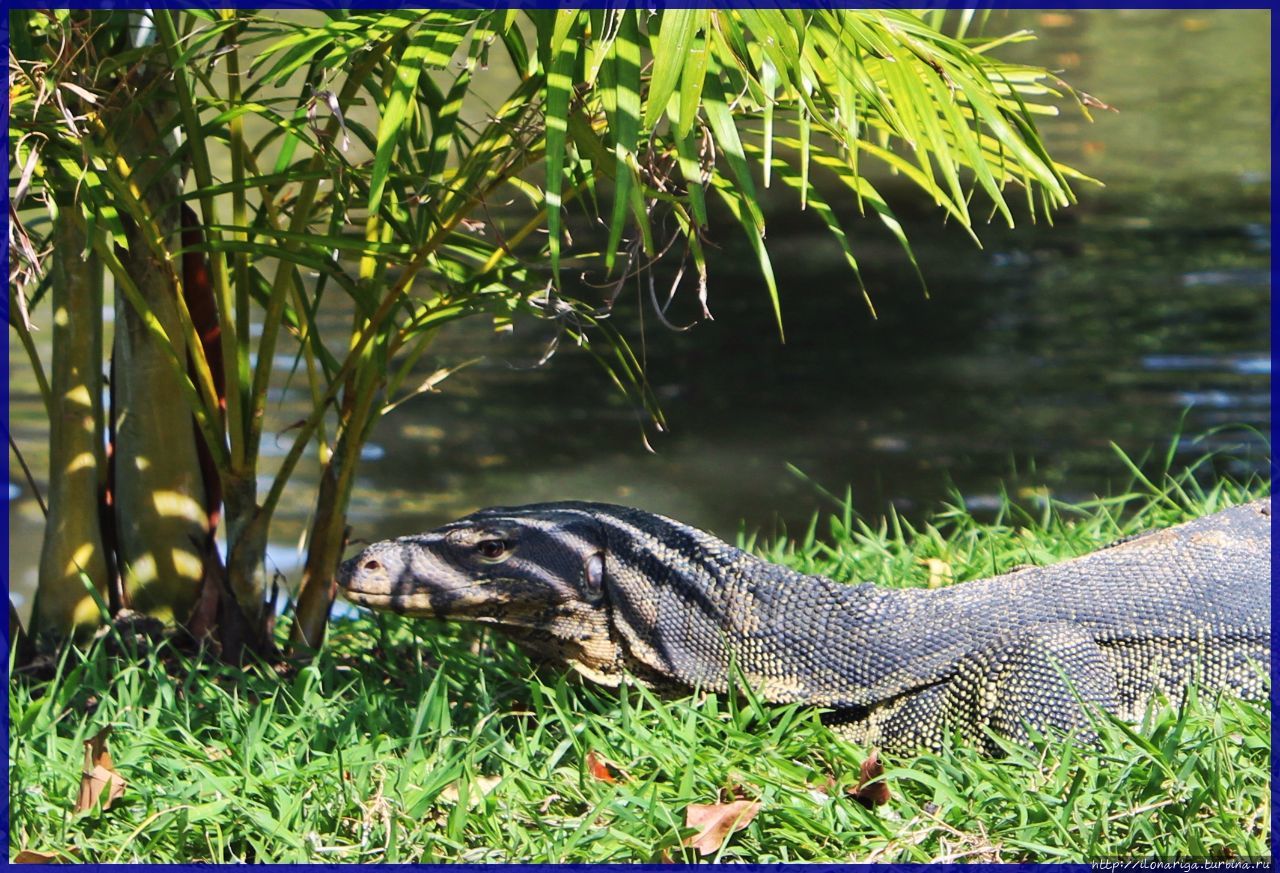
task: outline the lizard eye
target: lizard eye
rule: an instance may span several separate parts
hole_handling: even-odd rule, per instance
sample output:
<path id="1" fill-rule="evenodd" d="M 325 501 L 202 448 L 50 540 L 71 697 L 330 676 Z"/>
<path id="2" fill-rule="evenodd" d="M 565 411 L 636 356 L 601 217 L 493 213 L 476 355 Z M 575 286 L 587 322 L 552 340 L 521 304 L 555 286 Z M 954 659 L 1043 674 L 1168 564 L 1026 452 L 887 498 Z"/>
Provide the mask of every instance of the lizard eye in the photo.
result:
<path id="1" fill-rule="evenodd" d="M 372 571 L 377 570 L 381 568 L 381 564 L 376 560 L 368 560 L 364 565 L 364 569 Z"/>
<path id="2" fill-rule="evenodd" d="M 496 560 L 502 557 L 508 550 L 507 544 L 503 540 L 490 539 L 488 540 L 483 540 L 476 545 L 477 553 L 483 558 L 489 560 Z"/>
<path id="3" fill-rule="evenodd" d="M 595 600 L 601 597 L 604 577 L 604 556 L 600 552 L 587 557 L 584 566 L 584 573 L 585 591 L 589 599 Z"/>

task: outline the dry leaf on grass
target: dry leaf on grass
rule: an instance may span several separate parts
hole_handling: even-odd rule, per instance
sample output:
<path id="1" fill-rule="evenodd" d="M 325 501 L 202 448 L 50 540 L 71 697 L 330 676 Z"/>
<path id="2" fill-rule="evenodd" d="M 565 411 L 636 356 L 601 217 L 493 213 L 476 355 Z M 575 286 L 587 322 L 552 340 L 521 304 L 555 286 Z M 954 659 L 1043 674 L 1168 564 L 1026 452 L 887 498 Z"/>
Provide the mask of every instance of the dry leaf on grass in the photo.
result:
<path id="1" fill-rule="evenodd" d="M 11 863 L 18 864 L 37 864 L 60 863 L 61 855 L 55 852 L 43 852 L 31 850 L 20 850 L 13 858 Z"/>
<path id="2" fill-rule="evenodd" d="M 468 807 L 474 807 L 486 796 L 494 790 L 503 780 L 503 776 L 490 776 L 480 775 L 470 780 L 468 795 Z M 457 805 L 460 799 L 459 782 L 454 782 L 445 787 L 439 794 L 438 799 L 441 803 Z"/>
<path id="3" fill-rule="evenodd" d="M 761 805 L 758 801 L 736 800 L 725 804 L 690 804 L 686 810 L 686 827 L 699 827 L 699 832 L 685 840 L 684 845 L 697 849 L 702 856 L 715 854 L 731 833 L 744 828 L 760 811 Z"/>
<path id="4" fill-rule="evenodd" d="M 78 814 L 94 809 L 101 798 L 101 809 L 110 809 L 112 802 L 121 798 L 125 792 L 126 782 L 115 769 L 112 759 L 106 748 L 106 740 L 112 729 L 109 725 L 85 743 L 85 754 L 79 791 L 74 810 Z"/>
<path id="5" fill-rule="evenodd" d="M 878 752 L 873 751 L 871 755 L 861 763 L 859 783 L 849 792 L 853 797 L 865 807 L 870 808 L 887 803 L 890 796 L 889 786 L 883 781 L 871 783 L 882 775 L 884 768 L 878 758 Z"/>
<path id="6" fill-rule="evenodd" d="M 599 756 L 593 751 L 588 751 L 586 758 L 587 769 L 593 778 L 608 783 L 616 783 L 620 781 L 618 777 L 614 776 L 606 760 Z M 620 776 L 625 780 L 625 775 L 618 767 Z"/>

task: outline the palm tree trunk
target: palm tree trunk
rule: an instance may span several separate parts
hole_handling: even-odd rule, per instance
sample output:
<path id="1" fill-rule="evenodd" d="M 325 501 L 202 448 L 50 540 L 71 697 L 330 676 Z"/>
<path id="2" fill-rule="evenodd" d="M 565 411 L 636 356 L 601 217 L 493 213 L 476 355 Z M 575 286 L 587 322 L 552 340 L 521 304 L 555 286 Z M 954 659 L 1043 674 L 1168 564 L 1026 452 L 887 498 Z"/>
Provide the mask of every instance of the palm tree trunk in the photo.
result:
<path id="1" fill-rule="evenodd" d="M 117 295 L 112 384 L 113 464 L 113 499 L 118 558 L 126 606 L 172 623 L 183 623 L 191 613 L 205 572 L 210 517 L 192 416 L 170 357 L 122 293 Z M 167 165 L 170 148 L 147 115 L 128 104 L 113 107 L 118 144 L 133 170 L 131 181 L 142 193 L 154 232 L 162 236 L 163 251 L 178 250 L 180 222 L 179 178 Z M 144 228 L 127 224 L 128 249 L 119 251 L 121 262 L 137 287 L 147 308 L 163 327 L 181 361 L 188 353 L 180 312 L 178 275 L 173 263 L 158 256 L 148 244 Z M 147 72 L 150 81 L 138 88 L 165 89 L 164 67 Z M 156 93 L 150 106 L 158 113 L 173 105 Z"/>
<path id="2" fill-rule="evenodd" d="M 95 591 L 103 604 L 110 598 L 108 562 L 99 525 L 99 496 L 103 478 L 102 339 L 102 292 L 100 267 L 93 258 L 85 259 L 86 239 L 76 204 L 65 203 L 57 214 L 52 267 L 53 351 L 50 384 L 54 407 L 50 427 L 49 509 L 39 566 L 38 586 L 33 612 L 33 632 L 84 637 L 100 624 L 101 611 L 87 585 Z"/>
<path id="3" fill-rule="evenodd" d="M 208 535 L 206 499 L 191 415 L 168 357 L 147 332 L 140 317 L 123 298 L 116 299 L 117 325 L 113 354 L 116 383 L 112 387 L 114 435 L 114 503 L 118 553 L 127 606 L 171 622 L 183 622 L 192 610 L 202 577 L 204 560 L 201 547 Z M 182 355 L 185 351 L 175 302 L 178 291 L 172 267 L 153 258 L 142 241 L 134 239 L 123 261 L 152 313 L 158 318 Z"/>
<path id="4" fill-rule="evenodd" d="M 336 449 L 323 470 L 318 494 L 316 515 L 312 525 L 307 556 L 289 641 L 291 652 L 304 656 L 318 649 L 323 640 L 331 607 L 336 594 L 335 572 L 347 541 L 347 509 L 361 450 L 377 416 L 374 408 L 385 380 L 373 359 L 360 369 L 344 391 L 342 415 L 344 427 Z"/>

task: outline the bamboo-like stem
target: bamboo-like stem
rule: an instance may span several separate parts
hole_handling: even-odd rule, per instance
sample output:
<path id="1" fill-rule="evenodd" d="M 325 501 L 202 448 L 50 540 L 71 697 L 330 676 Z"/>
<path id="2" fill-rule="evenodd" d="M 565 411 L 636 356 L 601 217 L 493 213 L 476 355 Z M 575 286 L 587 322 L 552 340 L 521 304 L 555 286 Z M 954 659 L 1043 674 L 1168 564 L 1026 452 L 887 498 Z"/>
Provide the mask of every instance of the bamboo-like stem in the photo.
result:
<path id="1" fill-rule="evenodd" d="M 292 283 L 297 267 L 284 259 L 280 259 L 265 309 L 262 332 L 258 346 L 258 363 L 253 375 L 249 443 L 250 451 L 256 454 L 261 439 L 266 399 L 266 391 L 286 297 Z M 364 79 L 390 46 L 390 40 L 385 40 L 371 51 L 361 65 L 350 74 L 338 99 L 340 106 L 348 106 L 359 91 Z M 314 177 L 303 183 L 295 200 L 289 231 L 294 234 L 303 232 L 310 220 L 320 180 Z M 323 156 L 318 150 L 311 159 L 306 171 L 314 171 L 323 167 Z M 338 118 L 332 117 L 327 124 L 326 135 L 332 137 L 339 129 Z M 296 247 L 298 243 L 285 239 L 281 245 L 287 249 Z"/>
<path id="2" fill-rule="evenodd" d="M 388 379 L 386 386 L 386 394 L 389 403 L 392 395 L 397 392 L 415 365 L 429 349 L 437 334 L 437 330 L 423 331 L 417 334 L 415 345 L 411 348 L 398 368 Z M 397 350 L 407 344 L 402 333 L 389 348 L 388 361 L 394 355 Z"/>
<path id="3" fill-rule="evenodd" d="M 14 316 L 20 311 L 16 297 L 18 292 L 15 284 L 9 283 L 10 323 L 17 334 L 27 356 L 36 380 L 47 417 L 52 420 L 53 406 L 50 385 L 33 339 L 25 322 L 21 315 Z"/>
<path id="4" fill-rule="evenodd" d="M 171 371 L 191 410 L 192 414 L 220 469 L 225 467 L 229 460 L 226 445 L 220 438 L 221 432 L 201 400 L 199 391 L 189 376 L 185 360 L 177 351 L 165 328 L 147 305 L 141 291 L 117 256 L 112 245 L 101 235 L 97 235 L 91 241 L 94 251 L 99 255 L 115 281 L 117 290 L 122 293 L 138 315 L 146 329 L 159 344 L 170 366 Z"/>
<path id="5" fill-rule="evenodd" d="M 245 184 L 245 155 L 252 154 L 245 141 L 243 115 L 233 112 L 229 123 L 229 147 L 232 182 L 232 220 L 235 227 L 243 230 L 232 231 L 232 237 L 248 241 L 248 211 Z M 248 254 L 245 250 L 233 253 L 233 268 L 235 279 L 235 305 L 236 367 L 240 375 L 240 385 L 249 384 L 249 363 L 250 275 Z M 226 67 L 228 106 L 233 109 L 242 103 L 242 94 L 239 49 L 236 41 L 237 29 L 229 29 L 225 35 L 224 60 Z M 251 444 L 247 449 L 250 462 L 256 459 L 256 447 Z M 239 14 L 235 9 L 229 9 L 222 12 L 223 17 L 233 17 Z M 221 257 L 215 251 L 210 257 Z"/>
<path id="6" fill-rule="evenodd" d="M 451 217 L 432 234 L 402 271 L 400 276 L 380 303 L 378 309 L 370 316 L 364 329 L 360 331 L 338 371 L 333 377 L 320 402 L 299 428 L 292 446 L 281 463 L 267 495 L 262 504 L 262 511 L 270 515 L 278 503 L 288 480 L 329 405 L 336 396 L 342 384 L 354 370 L 365 348 L 397 306 L 416 275 L 430 260 L 468 214 L 510 176 L 517 173 L 528 164 L 523 162 L 509 166 L 506 173 L 493 179 L 484 189 L 473 194 L 465 203 L 465 208 L 450 213 Z M 464 309 L 463 304 L 451 304 L 446 310 L 454 312 Z"/>
<path id="7" fill-rule="evenodd" d="M 320 386 L 320 377 L 316 370 L 315 352 L 312 346 L 312 323 L 302 320 L 298 338 L 307 366 L 307 371 L 313 406 L 321 405 L 323 392 Z M 262 207 L 266 211 L 268 223 L 273 227 L 279 228 L 283 222 L 278 208 L 269 190 L 264 186 L 259 189 L 262 196 Z M 295 266 L 291 283 L 294 305 L 300 317 L 305 311 L 301 278 Z M 257 176 L 262 174 L 252 150 L 245 148 L 242 157 L 250 172 Z M 322 463 L 326 461 L 329 450 L 324 441 L 323 423 L 321 424 L 317 441 Z M 241 333 L 241 338 L 248 338 L 247 326 Z M 336 234 L 339 228 L 333 226 L 332 231 Z M 334 222 L 338 220 L 335 213 Z M 244 287 L 247 293 L 248 285 Z M 246 319 L 248 309 L 246 304 Z"/>
<path id="8" fill-rule="evenodd" d="M 345 417 L 346 425 L 339 439 L 339 448 L 326 466 L 311 534 L 307 560 L 290 635 L 290 647 L 299 654 L 318 649 L 323 639 L 334 590 L 333 574 L 341 554 L 346 524 L 346 512 L 361 450 L 377 414 L 374 401 L 379 391 L 376 347 L 370 347 L 363 364 L 346 396 L 355 398 Z M 324 494 L 328 482 L 333 482 L 331 494 Z"/>
<path id="9" fill-rule="evenodd" d="M 158 37 L 169 61 L 177 99 L 184 121 L 188 152 L 197 186 L 201 189 L 199 197 L 206 238 L 214 252 L 218 251 L 219 233 L 215 228 L 219 224 L 214 196 L 207 191 L 213 184 L 209 155 L 189 79 L 179 64 L 179 38 L 169 10 L 153 9 L 152 15 Z M 247 473 L 246 434 L 241 383 L 239 378 L 236 327 L 229 279 L 224 258 L 216 254 L 208 260 L 213 290 L 220 315 L 220 344 L 222 348 L 226 404 L 226 428 L 228 443 L 226 463 L 236 475 Z"/>
<path id="10" fill-rule="evenodd" d="M 172 257 L 164 241 L 167 234 L 159 225 L 137 183 L 134 170 L 103 126 L 98 127 L 106 145 L 114 149 L 116 155 L 107 165 L 106 181 L 129 216 L 138 225 L 139 233 L 155 257 L 165 263 L 171 263 Z M 201 411 L 212 421 L 217 421 L 220 414 L 217 391 L 209 364 L 183 294 L 179 291 L 174 300 L 179 314 L 179 322 L 195 373 L 195 382 L 202 402 Z M 174 272 L 175 285 L 180 289 L 182 278 Z M 217 442 L 226 455 L 225 439 L 219 438 Z M 199 414 L 193 406 L 193 414 Z M 206 441 L 210 434 L 204 434 Z"/>

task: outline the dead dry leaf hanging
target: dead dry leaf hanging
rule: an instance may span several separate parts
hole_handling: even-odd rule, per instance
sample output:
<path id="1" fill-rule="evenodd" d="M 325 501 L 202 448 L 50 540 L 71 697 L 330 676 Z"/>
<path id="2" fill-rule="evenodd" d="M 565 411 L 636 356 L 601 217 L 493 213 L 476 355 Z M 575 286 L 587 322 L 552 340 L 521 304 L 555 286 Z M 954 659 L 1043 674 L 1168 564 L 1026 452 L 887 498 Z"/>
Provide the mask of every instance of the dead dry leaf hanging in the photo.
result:
<path id="1" fill-rule="evenodd" d="M 101 809 L 109 809 L 112 803 L 123 796 L 127 784 L 115 769 L 113 761 L 106 747 L 106 740 L 112 729 L 108 725 L 84 743 L 85 754 L 79 791 L 74 810 L 78 814 L 94 809 L 101 798 Z"/>
<path id="2" fill-rule="evenodd" d="M 686 826 L 699 828 L 699 832 L 685 840 L 685 845 L 697 849 L 701 855 L 706 856 L 717 852 L 732 832 L 745 828 L 761 809 L 759 801 L 737 800 L 726 804 L 690 804 L 686 810 Z"/>
<path id="3" fill-rule="evenodd" d="M 882 776 L 884 769 L 878 758 L 878 752 L 873 751 L 871 755 L 861 763 L 859 783 L 849 793 L 865 807 L 870 808 L 887 803 L 890 797 L 889 785 L 882 781 L 872 782 Z"/>

